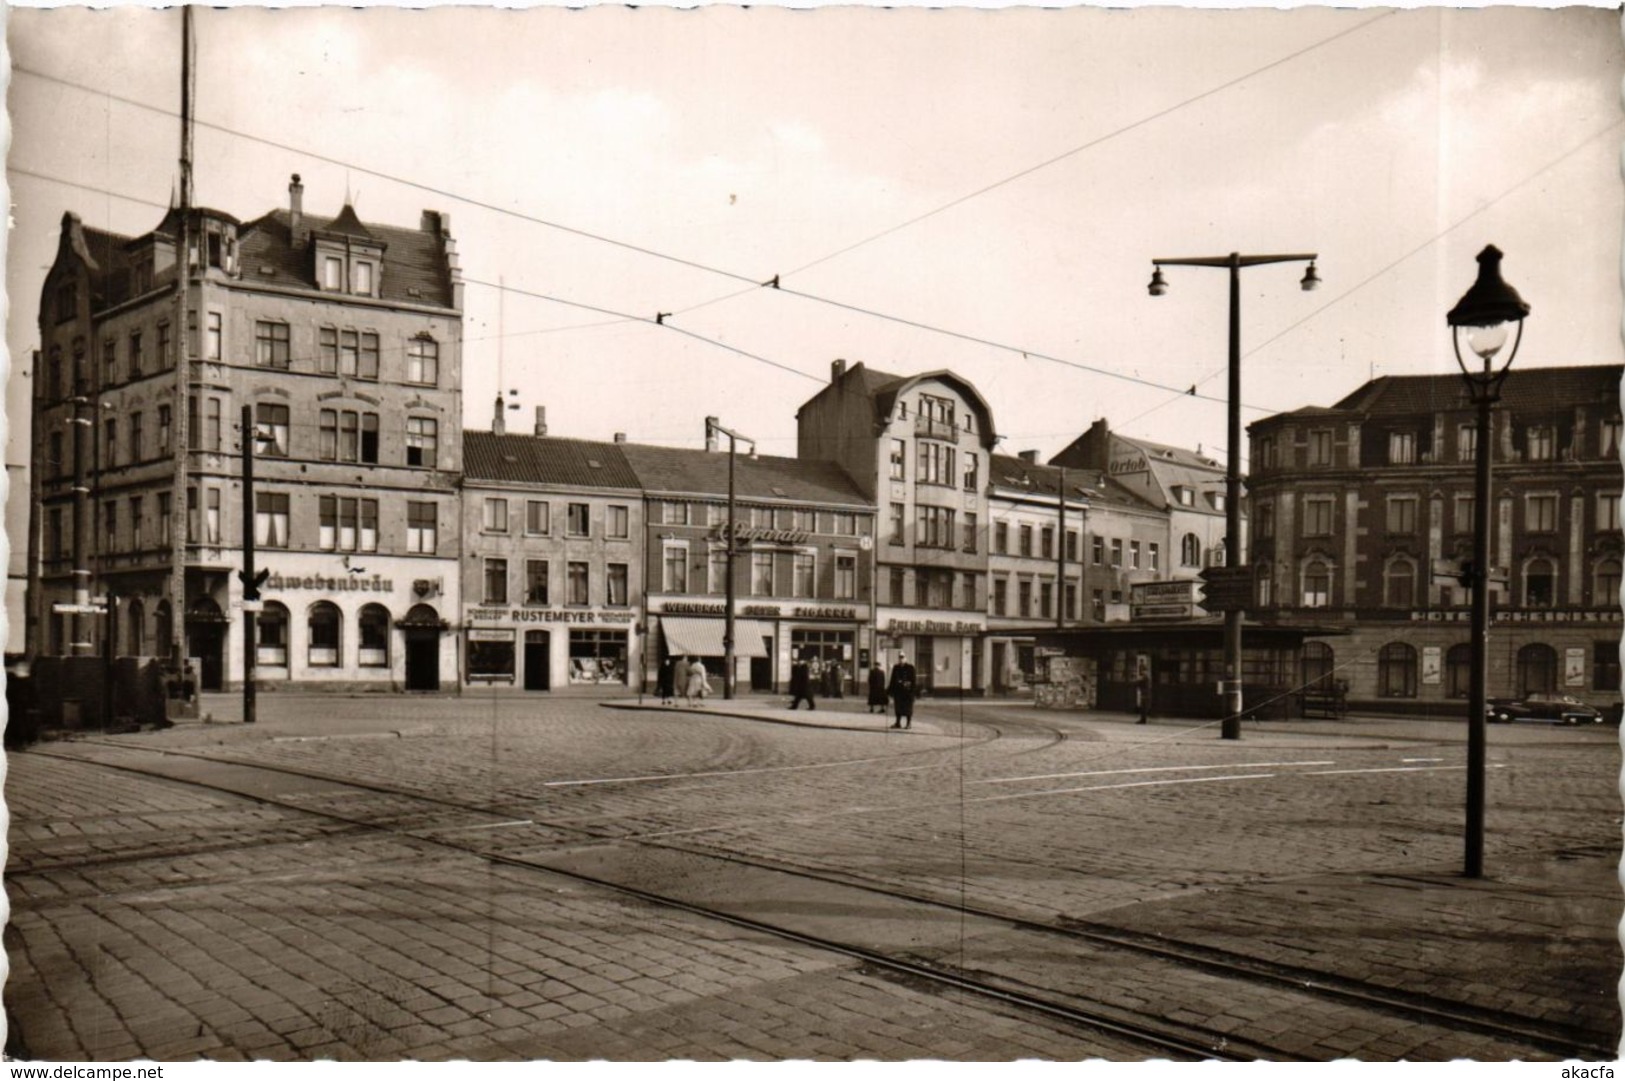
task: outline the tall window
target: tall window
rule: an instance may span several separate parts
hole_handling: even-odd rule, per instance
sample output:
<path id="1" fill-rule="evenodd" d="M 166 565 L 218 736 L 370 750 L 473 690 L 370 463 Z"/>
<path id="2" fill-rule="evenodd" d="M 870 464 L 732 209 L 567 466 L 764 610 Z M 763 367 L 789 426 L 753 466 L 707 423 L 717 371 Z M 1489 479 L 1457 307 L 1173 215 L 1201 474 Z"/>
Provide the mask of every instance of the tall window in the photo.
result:
<path id="1" fill-rule="evenodd" d="M 130 509 L 132 544 L 132 550 L 141 551 L 143 547 L 144 535 L 144 502 L 142 496 L 131 496 L 129 501 Z"/>
<path id="2" fill-rule="evenodd" d="M 1098 535 L 1091 538 L 1091 561 L 1093 566 L 1102 566 L 1104 563 L 1104 554 L 1105 550 L 1104 539 Z"/>
<path id="3" fill-rule="evenodd" d="M 363 667 L 389 667 L 389 639 L 390 617 L 387 609 L 377 604 L 367 604 L 360 610 L 358 621 L 358 664 Z"/>
<path id="4" fill-rule="evenodd" d="M 487 532 L 504 533 L 508 532 L 508 501 L 504 498 L 493 498 L 489 497 L 484 500 L 482 526 L 483 530 Z"/>
<path id="5" fill-rule="evenodd" d="M 896 605 L 906 605 L 905 591 L 906 579 L 904 567 L 890 567 L 888 575 L 888 598 L 890 603 Z"/>
<path id="6" fill-rule="evenodd" d="M 893 501 L 890 505 L 890 529 L 889 542 L 893 545 L 901 546 L 906 543 L 904 522 L 905 516 L 905 507 L 903 503 Z"/>
<path id="7" fill-rule="evenodd" d="M 998 554 L 1007 554 L 1009 550 L 1009 527 L 1006 521 L 999 521 L 994 524 L 994 552 Z"/>
<path id="8" fill-rule="evenodd" d="M 222 438 L 222 416 L 223 404 L 220 398 L 211 396 L 204 400 L 203 449 L 219 453 L 223 449 Z"/>
<path id="9" fill-rule="evenodd" d="M 814 553 L 797 551 L 792 556 L 792 595 L 798 597 L 811 597 L 815 595 L 816 558 Z"/>
<path id="10" fill-rule="evenodd" d="M 110 469 L 115 467 L 117 463 L 117 421 L 113 419 L 107 419 L 104 425 L 103 454 L 103 467 Z"/>
<path id="11" fill-rule="evenodd" d="M 1158 542 L 1148 542 L 1148 569 L 1152 571 L 1160 571 L 1160 546 Z"/>
<path id="12" fill-rule="evenodd" d="M 436 465 L 437 455 L 438 429 L 437 421 L 431 418 L 409 417 L 406 423 L 406 465 L 432 468 Z"/>
<path id="13" fill-rule="evenodd" d="M 354 551 L 377 551 L 377 500 L 325 495 L 319 498 L 319 545 L 323 550 Z"/>
<path id="14" fill-rule="evenodd" d="M 1129 567 L 1136 570 L 1140 569 L 1141 563 L 1141 545 L 1139 541 L 1135 540 L 1131 540 L 1129 544 L 1129 557 L 1130 555 Z"/>
<path id="15" fill-rule="evenodd" d="M 103 505 L 102 513 L 104 526 L 106 534 L 106 549 L 110 552 L 115 552 L 119 550 L 118 541 L 118 527 L 117 504 L 114 500 L 108 500 Z"/>
<path id="16" fill-rule="evenodd" d="M 223 341 L 222 318 L 221 312 L 206 312 L 205 323 L 204 352 L 206 360 L 222 360 Z"/>
<path id="17" fill-rule="evenodd" d="M 606 568 L 606 595 L 605 602 L 607 606 L 624 607 L 629 604 L 629 565 L 624 563 L 607 563 Z"/>
<path id="18" fill-rule="evenodd" d="M 256 321 L 256 345 L 255 362 L 257 366 L 271 368 L 288 369 L 290 359 L 290 343 L 289 324 L 280 322 Z"/>
<path id="19" fill-rule="evenodd" d="M 157 498 L 158 542 L 160 546 L 167 548 L 172 542 L 171 525 L 171 509 L 172 497 L 170 492 L 159 492 Z"/>
<path id="20" fill-rule="evenodd" d="M 1614 559 L 1606 559 L 1597 564 L 1592 605 L 1599 607 L 1617 607 L 1620 603 L 1619 594 L 1621 579 L 1621 563 Z"/>
<path id="21" fill-rule="evenodd" d="M 1187 533 L 1181 538 L 1181 565 L 1187 567 L 1201 566 L 1201 546 L 1199 538 L 1193 533 Z"/>
<path id="22" fill-rule="evenodd" d="M 1554 494 L 1531 494 L 1526 496 L 1526 529 L 1532 532 L 1551 532 L 1557 529 L 1558 497 Z"/>
<path id="23" fill-rule="evenodd" d="M 1021 524 L 1018 528 L 1018 555 L 1030 558 L 1033 554 L 1033 527 L 1029 524 Z"/>
<path id="24" fill-rule="evenodd" d="M 1076 562 L 1079 557 L 1079 535 L 1077 530 L 1067 530 L 1065 537 L 1065 553 L 1064 557 L 1067 562 Z"/>
<path id="25" fill-rule="evenodd" d="M 1405 534 L 1415 533 L 1417 526 L 1418 499 L 1414 496 L 1390 496 L 1387 500 L 1387 529 L 1388 533 Z"/>
<path id="26" fill-rule="evenodd" d="M 1385 604 L 1390 607 L 1408 607 L 1413 604 L 1415 597 L 1415 568 L 1408 560 L 1396 559 L 1389 563 L 1385 573 Z"/>
<path id="27" fill-rule="evenodd" d="M 1471 533 L 1474 529 L 1474 509 L 1475 498 L 1473 494 L 1467 493 L 1456 493 L 1453 498 L 1453 527 L 1456 532 L 1465 533 Z"/>
<path id="28" fill-rule="evenodd" d="M 255 492 L 255 526 L 256 544 L 261 547 L 287 548 L 289 544 L 289 493 L 267 492 Z"/>
<path id="29" fill-rule="evenodd" d="M 129 357 L 130 375 L 132 379 L 139 377 L 144 373 L 143 337 L 141 331 L 132 331 L 129 337 Z"/>
<path id="30" fill-rule="evenodd" d="M 856 556 L 837 554 L 834 558 L 834 599 L 854 599 L 856 595 L 857 561 Z"/>
<path id="31" fill-rule="evenodd" d="M 1457 454 L 1460 461 L 1475 461 L 1477 454 L 1477 423 L 1462 423 L 1457 426 Z"/>
<path id="32" fill-rule="evenodd" d="M 1445 652 L 1445 665 L 1446 695 L 1451 698 L 1469 698 L 1471 689 L 1471 645 L 1467 643 L 1457 643 L 1450 646 Z"/>
<path id="33" fill-rule="evenodd" d="M 285 606 L 275 601 L 267 601 L 256 621 L 257 662 L 262 665 L 281 667 L 287 665 L 289 613 Z M 167 646 L 166 636 L 161 633 L 158 642 Z M 160 621 L 163 613 L 160 609 Z"/>
<path id="34" fill-rule="evenodd" d="M 917 529 L 916 544 L 920 546 L 940 548 L 952 548 L 955 542 L 954 529 L 954 511 L 950 508 L 927 506 L 919 506 L 917 510 Z"/>
<path id="35" fill-rule="evenodd" d="M 1620 494 L 1616 492 L 1600 492 L 1598 496 L 1597 530 L 1620 530 L 1619 508 Z"/>
<path id="36" fill-rule="evenodd" d="M 568 503 L 567 508 L 567 535 L 573 537 L 588 537 L 590 530 L 590 508 L 588 503 Z"/>
<path id="37" fill-rule="evenodd" d="M 1110 542 L 1110 566 L 1114 568 L 1123 568 L 1123 552 L 1124 546 L 1122 538 L 1112 538 Z"/>
<path id="38" fill-rule="evenodd" d="M 1256 506 L 1254 512 L 1254 520 L 1256 527 L 1256 532 L 1259 539 L 1270 539 L 1274 537 L 1274 508 L 1272 502 L 1259 502 Z"/>
<path id="39" fill-rule="evenodd" d="M 1304 519 L 1303 536 L 1328 536 L 1332 535 L 1335 503 L 1333 497 L 1311 497 L 1304 500 Z"/>
<path id="40" fill-rule="evenodd" d="M 663 549 L 663 572 L 662 587 L 663 591 L 680 593 L 687 592 L 687 545 L 667 543 Z"/>
<path id="41" fill-rule="evenodd" d="M 171 367 L 173 363 L 172 346 L 169 322 L 160 322 L 157 327 L 157 362 L 160 369 L 166 369 Z"/>
<path id="42" fill-rule="evenodd" d="M 1312 466 L 1330 466 L 1333 461 L 1333 432 L 1329 430 L 1313 430 L 1308 433 L 1308 464 Z"/>
<path id="43" fill-rule="evenodd" d="M 1404 642 L 1390 642 L 1380 650 L 1378 658 L 1378 694 L 1382 697 L 1414 698 L 1417 693 L 1417 656 L 1415 648 Z"/>
<path id="44" fill-rule="evenodd" d="M 904 440 L 893 438 L 890 444 L 890 478 L 896 480 L 904 480 L 906 468 L 906 445 Z"/>
<path id="45" fill-rule="evenodd" d="M 1528 461 L 1549 461 L 1555 459 L 1556 439 L 1555 429 L 1550 425 L 1529 426 L 1526 432 L 1526 449 Z"/>
<path id="46" fill-rule="evenodd" d="M 589 603 L 589 567 L 586 562 L 572 561 L 567 563 L 567 604 L 583 607 Z"/>
<path id="47" fill-rule="evenodd" d="M 129 460 L 133 463 L 139 463 L 143 458 L 143 416 L 141 412 L 132 412 L 129 418 Z"/>
<path id="48" fill-rule="evenodd" d="M 172 407 L 168 404 L 160 404 L 158 408 L 158 450 L 161 455 L 167 455 L 171 448 L 172 432 Z"/>
<path id="49" fill-rule="evenodd" d="M 1039 591 L 1039 615 L 1045 618 L 1052 618 L 1053 593 L 1054 589 L 1053 582 L 1040 582 Z"/>
<path id="50" fill-rule="evenodd" d="M 1003 616 L 1007 614 L 1008 600 L 1008 582 L 1005 577 L 1001 576 L 993 579 L 992 584 L 993 588 L 992 607 L 994 615 Z"/>
<path id="51" fill-rule="evenodd" d="M 341 616 L 337 607 L 330 602 L 322 601 L 312 605 L 308 619 L 308 663 L 314 667 L 326 667 L 337 666 L 340 662 L 340 644 Z"/>
<path id="52" fill-rule="evenodd" d="M 1621 688 L 1621 669 L 1619 649 L 1619 642 L 1615 640 L 1602 641 L 1594 643 L 1593 666 L 1593 690 L 1618 692 Z"/>
<path id="53" fill-rule="evenodd" d="M 343 264 L 340 258 L 332 256 L 328 256 L 323 259 L 323 267 L 322 284 L 324 289 L 336 291 L 342 289 L 343 277 Z"/>
<path id="54" fill-rule="evenodd" d="M 526 578 L 523 602 L 528 605 L 545 605 L 549 603 L 549 564 L 547 560 L 526 560 Z"/>
<path id="55" fill-rule="evenodd" d="M 963 489 L 969 491 L 975 491 L 979 485 L 979 462 L 978 455 L 974 453 L 966 453 L 963 457 Z"/>
<path id="56" fill-rule="evenodd" d="M 407 344 L 406 357 L 406 382 L 432 385 L 438 382 L 438 344 L 432 337 L 420 336 L 410 340 Z"/>
<path id="57" fill-rule="evenodd" d="M 924 440 L 917 442 L 917 462 L 916 483 L 924 484 L 949 485 L 954 484 L 955 456 L 954 448 L 945 444 Z"/>
<path id="58" fill-rule="evenodd" d="M 437 515 L 436 504 L 432 502 L 407 502 L 407 552 L 414 554 L 434 554 L 437 548 Z"/>
<path id="59" fill-rule="evenodd" d="M 373 291 L 373 268 L 371 263 L 358 261 L 353 265 L 353 292 L 359 295 L 371 295 Z"/>
<path id="60" fill-rule="evenodd" d="M 288 406 L 276 403 L 257 403 L 255 409 L 256 436 L 258 443 L 256 450 L 260 455 L 286 457 L 290 452 L 290 411 Z"/>
<path id="61" fill-rule="evenodd" d="M 1555 592 L 1555 567 L 1551 561 L 1543 558 L 1537 558 L 1528 563 L 1525 570 L 1525 605 L 1529 607 L 1548 607 L 1553 604 Z"/>
<path id="62" fill-rule="evenodd" d="M 1045 526 L 1040 529 L 1040 554 L 1042 558 L 1048 559 L 1054 557 L 1054 528 L 1050 526 Z M 1135 546 L 1137 552 L 1138 546 L 1137 542 Z"/>
<path id="63" fill-rule="evenodd" d="M 1328 606 L 1330 602 L 1330 592 L 1331 578 L 1330 571 L 1326 564 L 1318 560 L 1313 560 L 1305 565 L 1303 583 L 1303 606 L 1311 608 Z"/>
<path id="64" fill-rule="evenodd" d="M 336 374 L 338 370 L 338 333 L 337 328 L 324 326 L 319 329 L 318 340 L 318 370 L 324 374 Z"/>
<path id="65" fill-rule="evenodd" d="M 1030 579 L 1024 577 L 1019 579 L 1017 588 L 1018 600 L 1017 615 L 1024 617 L 1029 617 L 1033 614 L 1032 609 L 1032 583 Z"/>
<path id="66" fill-rule="evenodd" d="M 708 591 L 713 594 L 721 595 L 725 593 L 726 588 L 728 568 L 727 563 L 727 551 L 723 548 L 712 549 L 709 555 L 708 568 Z"/>
<path id="67" fill-rule="evenodd" d="M 606 508 L 606 536 L 613 539 L 624 539 L 629 537 L 629 508 L 621 505 L 611 505 Z"/>
<path id="68" fill-rule="evenodd" d="M 204 538 L 205 543 L 212 545 L 222 544 L 222 509 L 221 505 L 222 495 L 220 489 L 213 487 L 204 488 L 205 512 L 204 525 L 205 529 Z"/>
<path id="69" fill-rule="evenodd" d="M 973 553 L 977 550 L 978 532 L 978 515 L 974 512 L 964 512 L 962 547 L 964 551 Z"/>
<path id="70" fill-rule="evenodd" d="M 1622 427 L 1622 419 L 1618 416 L 1604 419 L 1600 424 L 1599 437 L 1599 452 L 1601 457 L 1618 457 L 1620 450 Z"/>
<path id="71" fill-rule="evenodd" d="M 751 552 L 751 594 L 761 596 L 772 595 L 774 591 L 773 556 L 772 552 Z"/>
<path id="72" fill-rule="evenodd" d="M 1417 446 L 1416 433 L 1412 431 L 1396 431 L 1389 433 L 1389 454 L 1388 459 L 1390 464 L 1413 464 L 1417 459 Z"/>
<path id="73" fill-rule="evenodd" d="M 506 604 L 508 600 L 508 571 L 506 559 L 486 558 L 484 562 L 484 587 L 483 602 L 487 604 Z"/>

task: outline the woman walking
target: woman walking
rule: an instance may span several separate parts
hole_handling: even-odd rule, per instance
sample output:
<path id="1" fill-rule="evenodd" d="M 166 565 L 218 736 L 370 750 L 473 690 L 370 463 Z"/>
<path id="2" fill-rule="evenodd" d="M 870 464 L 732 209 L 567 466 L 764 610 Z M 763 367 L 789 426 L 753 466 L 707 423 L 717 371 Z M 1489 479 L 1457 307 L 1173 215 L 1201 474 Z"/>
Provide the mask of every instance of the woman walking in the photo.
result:
<path id="1" fill-rule="evenodd" d="M 702 659 L 696 656 L 687 667 L 686 671 L 685 702 L 692 707 L 697 707 L 704 699 L 708 691 L 708 675 Z"/>
<path id="2" fill-rule="evenodd" d="M 868 709 L 870 713 L 878 712 L 884 716 L 887 710 L 888 703 L 887 682 L 886 674 L 881 665 L 876 664 L 870 667 L 868 678 Z"/>

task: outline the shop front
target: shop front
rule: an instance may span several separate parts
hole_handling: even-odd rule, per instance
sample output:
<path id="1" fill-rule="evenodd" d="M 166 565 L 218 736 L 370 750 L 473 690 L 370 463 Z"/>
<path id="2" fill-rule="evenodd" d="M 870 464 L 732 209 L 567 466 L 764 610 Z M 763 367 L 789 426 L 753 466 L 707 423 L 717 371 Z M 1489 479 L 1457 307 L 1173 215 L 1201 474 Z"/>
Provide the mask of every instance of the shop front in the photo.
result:
<path id="1" fill-rule="evenodd" d="M 889 609 L 882 607 L 877 614 L 875 649 L 877 660 L 889 670 L 901 656 L 907 656 L 915 667 L 922 692 L 943 695 L 970 695 L 983 693 L 982 669 L 986 618 L 981 614 L 961 611 L 925 612 L 915 609 Z"/>
<path id="2" fill-rule="evenodd" d="M 465 610 L 465 681 L 469 686 L 502 687 L 537 692 L 571 688 L 626 688 L 629 683 L 629 674 L 638 670 L 638 638 L 634 612 L 620 608 L 562 608 L 470 606 Z"/>
<path id="3" fill-rule="evenodd" d="M 734 622 L 734 650 L 736 661 L 736 687 L 762 693 L 781 693 L 787 689 L 791 666 L 799 659 L 814 663 L 820 682 L 814 690 L 820 695 L 853 694 L 869 654 L 859 607 L 790 601 L 764 602 L 753 599 L 751 603 L 738 605 Z M 667 658 L 699 657 L 714 678 L 719 694 L 724 665 L 725 604 L 710 602 L 667 601 L 659 603 L 650 632 L 659 643 L 654 665 Z"/>

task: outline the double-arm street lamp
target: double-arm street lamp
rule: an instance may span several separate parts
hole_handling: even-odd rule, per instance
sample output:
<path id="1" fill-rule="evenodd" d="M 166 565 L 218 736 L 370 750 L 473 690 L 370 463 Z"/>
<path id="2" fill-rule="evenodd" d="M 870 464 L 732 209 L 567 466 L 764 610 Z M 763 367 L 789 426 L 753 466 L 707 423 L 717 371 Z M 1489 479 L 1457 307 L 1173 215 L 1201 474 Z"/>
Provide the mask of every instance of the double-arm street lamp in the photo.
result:
<path id="1" fill-rule="evenodd" d="M 725 541 L 725 601 L 723 646 L 724 650 L 724 698 L 729 701 L 735 697 L 735 596 L 734 563 L 736 547 L 736 522 L 735 473 L 736 443 L 742 441 L 750 445 L 751 451 L 755 452 L 755 440 L 721 425 L 715 417 L 706 417 L 706 437 L 708 445 L 717 433 L 728 437 L 728 470 L 727 521 Z"/>
<path id="2" fill-rule="evenodd" d="M 1168 286 L 1161 269 L 1165 266 L 1221 267 L 1229 269 L 1228 456 L 1226 487 L 1225 575 L 1232 588 L 1243 573 L 1241 530 L 1240 314 L 1240 270 L 1246 267 L 1287 262 L 1305 262 L 1309 264 L 1300 284 L 1304 291 L 1313 291 L 1320 283 L 1315 267 L 1316 253 L 1257 255 L 1232 254 L 1225 256 L 1161 259 L 1153 259 L 1154 272 L 1148 288 L 1154 298 L 1165 294 Z M 1235 598 L 1234 590 L 1222 605 L 1225 611 L 1224 640 L 1224 682 L 1225 714 L 1221 723 L 1221 738 L 1229 740 L 1240 739 L 1243 708 L 1242 673 L 1242 623 L 1245 605 Z"/>
<path id="3" fill-rule="evenodd" d="M 1483 877 L 1488 637 L 1489 619 L 1491 466 L 1493 450 L 1491 413 L 1521 342 L 1523 322 L 1531 307 L 1500 277 L 1501 252 L 1491 244 L 1478 255 L 1478 275 L 1474 284 L 1447 315 L 1454 351 L 1471 399 L 1478 409 L 1475 451 L 1474 546 L 1472 561 L 1461 573 L 1471 586 L 1471 652 L 1468 712 L 1467 779 L 1464 874 L 1471 878 Z M 1511 347 L 1498 369 L 1494 362 L 1511 338 Z M 1472 366 L 1463 355 L 1463 340 L 1477 361 Z"/>

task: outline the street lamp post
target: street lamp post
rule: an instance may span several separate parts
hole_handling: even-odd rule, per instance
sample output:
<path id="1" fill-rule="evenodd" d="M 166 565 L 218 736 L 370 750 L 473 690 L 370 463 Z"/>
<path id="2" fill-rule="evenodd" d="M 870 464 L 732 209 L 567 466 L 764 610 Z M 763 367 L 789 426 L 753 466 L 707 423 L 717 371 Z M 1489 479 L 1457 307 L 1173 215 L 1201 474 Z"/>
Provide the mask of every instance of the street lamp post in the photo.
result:
<path id="1" fill-rule="evenodd" d="M 253 420 L 253 406 L 245 404 L 241 408 L 242 490 L 241 528 L 243 564 L 239 577 L 242 586 L 243 638 L 243 676 L 242 699 L 244 723 L 257 723 L 256 663 L 257 659 L 257 615 L 262 603 L 259 590 L 268 576 L 268 570 L 256 571 L 255 525 L 254 458 L 257 443 L 260 437 Z"/>
<path id="2" fill-rule="evenodd" d="M 1321 284 L 1315 268 L 1316 253 L 1261 255 L 1231 254 L 1227 256 L 1153 259 L 1154 271 L 1148 290 L 1153 297 L 1163 296 L 1168 289 L 1161 268 L 1167 266 L 1220 267 L 1229 269 L 1228 458 L 1226 477 L 1226 520 L 1225 559 L 1226 573 L 1234 573 L 1243 566 L 1240 503 L 1241 487 L 1240 352 L 1240 270 L 1245 267 L 1288 262 L 1308 262 L 1308 267 L 1299 285 L 1307 292 Z M 1221 724 L 1221 739 L 1239 740 L 1243 709 L 1242 670 L 1242 625 L 1244 608 L 1226 602 L 1224 633 L 1224 679 L 1225 715 Z"/>
<path id="3" fill-rule="evenodd" d="M 754 453 L 755 443 L 753 439 L 720 425 L 715 417 L 706 417 L 707 443 L 716 433 L 728 437 L 728 481 L 725 561 L 724 664 L 724 698 L 731 701 L 735 696 L 735 599 L 734 563 L 736 544 L 736 510 L 735 477 L 736 443 L 742 441 L 748 443 Z"/>
<path id="4" fill-rule="evenodd" d="M 1531 308 L 1500 276 L 1501 251 L 1490 244 L 1477 257 L 1479 267 L 1476 281 L 1447 316 L 1455 355 L 1477 413 L 1475 457 L 1474 548 L 1471 565 L 1463 568 L 1463 576 L 1471 585 L 1471 650 L 1468 728 L 1464 875 L 1470 878 L 1483 877 L 1488 637 L 1489 619 L 1491 469 L 1493 450 L 1491 413 L 1521 342 L 1523 322 Z M 1470 366 L 1461 353 L 1463 338 L 1480 363 L 1476 368 Z M 1511 348 L 1499 369 L 1493 363 L 1511 336 Z"/>

